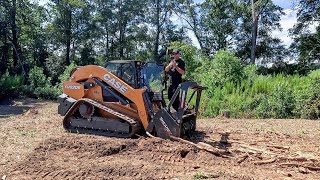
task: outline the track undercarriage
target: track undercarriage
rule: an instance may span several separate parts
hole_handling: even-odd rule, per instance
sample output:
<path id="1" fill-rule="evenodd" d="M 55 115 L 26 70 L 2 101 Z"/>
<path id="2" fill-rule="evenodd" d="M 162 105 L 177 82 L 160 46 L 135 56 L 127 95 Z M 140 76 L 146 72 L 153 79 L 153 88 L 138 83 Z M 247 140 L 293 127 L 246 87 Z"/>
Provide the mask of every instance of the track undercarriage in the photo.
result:
<path id="1" fill-rule="evenodd" d="M 94 134 L 113 137 L 119 137 L 128 138 L 133 136 L 141 131 L 141 126 L 140 122 L 133 119 L 127 116 L 93 100 L 87 98 L 83 98 L 74 103 L 74 104 L 70 109 L 65 116 L 63 121 L 63 125 L 66 130 L 71 132 L 78 133 Z M 106 114 L 112 115 L 108 117 L 100 116 L 102 110 Z"/>

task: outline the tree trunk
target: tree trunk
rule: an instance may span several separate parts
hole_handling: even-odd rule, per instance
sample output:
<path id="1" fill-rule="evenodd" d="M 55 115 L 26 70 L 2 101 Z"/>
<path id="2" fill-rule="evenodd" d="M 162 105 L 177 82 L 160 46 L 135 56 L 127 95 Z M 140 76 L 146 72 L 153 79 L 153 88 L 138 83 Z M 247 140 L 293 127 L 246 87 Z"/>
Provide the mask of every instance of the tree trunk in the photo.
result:
<path id="1" fill-rule="evenodd" d="M 106 49 L 105 53 L 106 51 L 105 55 L 107 60 L 109 60 L 110 55 L 109 54 L 109 34 L 108 27 L 106 27 L 106 37 L 107 35 L 106 40 Z"/>
<path id="2" fill-rule="evenodd" d="M 9 59 L 9 50 L 7 38 L 7 34 L 5 34 L 3 35 L 3 39 L 2 43 L 3 41 L 2 52 L 2 58 L 1 58 L 6 65 Z"/>
<path id="3" fill-rule="evenodd" d="M 9 60 L 9 49 L 7 39 L 7 33 L 6 35 L 4 31 L 2 42 L 3 44 L 3 46 L 1 48 L 1 59 L 2 63 L 1 61 L 0 64 L 3 66 L 0 69 L 0 71 L 4 71 L 3 72 L 7 69 L 7 64 Z"/>
<path id="4" fill-rule="evenodd" d="M 160 0 L 156 0 L 156 27 L 157 25 L 156 36 L 154 46 L 154 53 L 153 51 L 154 56 L 154 60 L 157 61 L 158 61 L 158 52 L 159 46 L 160 30 Z"/>
<path id="5" fill-rule="evenodd" d="M 70 54 L 71 38 L 71 33 L 72 19 L 72 15 L 71 10 L 67 10 L 67 19 L 68 23 L 67 21 L 68 25 L 67 23 L 66 36 L 67 40 L 66 41 L 66 64 L 67 66 L 71 64 L 70 59 Z"/>
<path id="6" fill-rule="evenodd" d="M 74 63 L 76 56 L 75 55 L 76 51 L 75 42 L 73 39 L 72 46 L 72 57 L 71 59 Z"/>
<path id="7" fill-rule="evenodd" d="M 124 40 L 124 31 L 122 27 L 120 27 L 120 50 L 119 51 L 120 59 L 124 59 L 124 44 L 123 46 Z"/>
<path id="8" fill-rule="evenodd" d="M 111 44 L 111 57 L 114 58 L 114 41 L 112 37 Z"/>
<path id="9" fill-rule="evenodd" d="M 17 33 L 16 16 L 16 0 L 12 0 L 12 3 L 13 7 L 12 5 L 11 16 L 11 20 L 12 36 L 12 42 L 13 46 L 14 46 L 12 51 L 13 55 L 13 65 L 15 69 L 17 68 L 18 60 L 18 40 Z"/>
<path id="10" fill-rule="evenodd" d="M 124 48 L 125 38 L 125 33 L 126 25 L 126 21 L 121 19 L 119 26 L 120 24 L 120 29 L 119 27 L 120 31 L 119 33 L 120 35 L 120 39 L 119 41 L 120 49 L 119 51 L 120 59 L 124 59 L 125 58 L 124 55 L 124 50 L 125 46 Z M 121 15 L 122 17 L 122 14 Z"/>
<path id="11" fill-rule="evenodd" d="M 252 26 L 252 40 L 251 55 L 250 62 L 251 64 L 255 64 L 256 54 L 256 43 L 257 39 L 258 25 L 258 18 L 259 18 L 256 12 L 255 11 L 254 4 L 254 0 L 251 0 L 252 8 L 252 23 L 253 21 Z"/>

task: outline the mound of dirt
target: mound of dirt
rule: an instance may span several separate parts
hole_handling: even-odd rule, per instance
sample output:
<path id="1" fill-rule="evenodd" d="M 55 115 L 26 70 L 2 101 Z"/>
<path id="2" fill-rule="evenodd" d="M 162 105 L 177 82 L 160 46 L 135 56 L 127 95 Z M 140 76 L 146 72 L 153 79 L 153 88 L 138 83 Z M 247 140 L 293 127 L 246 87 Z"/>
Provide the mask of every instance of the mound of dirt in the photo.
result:
<path id="1" fill-rule="evenodd" d="M 148 138 L 130 139 L 104 138 L 106 137 L 79 135 L 73 136 L 64 136 L 60 138 L 53 139 L 49 139 L 44 142 L 38 147 L 22 162 L 11 171 L 11 176 L 19 179 L 20 177 L 29 179 L 40 178 L 53 178 L 57 179 L 68 178 L 81 178 L 85 179 L 90 178 L 98 179 L 102 178 L 115 179 L 133 179 L 151 179 L 172 178 L 177 177 L 177 171 L 181 173 L 187 172 L 199 168 L 199 165 L 206 165 L 213 162 L 215 157 L 204 152 L 200 152 L 196 149 L 187 145 L 165 140 Z"/>

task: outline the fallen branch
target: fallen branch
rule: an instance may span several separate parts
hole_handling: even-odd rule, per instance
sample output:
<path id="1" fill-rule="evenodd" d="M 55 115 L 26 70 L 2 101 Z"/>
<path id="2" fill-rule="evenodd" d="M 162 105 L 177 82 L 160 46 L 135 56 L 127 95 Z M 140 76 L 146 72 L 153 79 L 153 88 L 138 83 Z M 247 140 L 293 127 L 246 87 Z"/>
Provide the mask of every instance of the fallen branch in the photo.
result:
<path id="1" fill-rule="evenodd" d="M 284 160 L 295 161 L 304 162 L 302 161 L 307 161 L 309 160 L 305 157 L 279 157 L 279 160 Z"/>
<path id="2" fill-rule="evenodd" d="M 253 147 L 246 145 L 240 145 L 241 147 L 249 149 L 254 151 L 258 151 L 266 154 L 272 155 L 276 155 L 276 154 L 265 150 Z"/>
<path id="3" fill-rule="evenodd" d="M 240 159 L 236 162 L 239 164 L 246 160 L 246 159 L 250 156 L 246 154 L 246 155 L 243 156 L 239 158 Z"/>
<path id="4" fill-rule="evenodd" d="M 308 166 L 303 166 L 306 168 L 313 171 L 320 171 L 320 167 Z"/>
<path id="5" fill-rule="evenodd" d="M 283 164 L 279 164 L 279 166 L 284 166 L 299 167 L 303 167 L 313 171 L 320 171 L 320 167 L 312 166 L 305 165 L 301 164 L 293 163 L 281 163 Z"/>
<path id="6" fill-rule="evenodd" d="M 253 154 L 257 154 L 258 152 L 252 150 L 240 148 L 236 148 L 238 149 L 234 149 L 228 150 L 232 153 L 237 154 L 238 152 L 242 153 Z"/>
<path id="7" fill-rule="evenodd" d="M 291 148 L 287 146 L 271 145 L 267 145 L 267 147 L 270 147 L 280 149 L 284 149 L 287 150 Z"/>
<path id="8" fill-rule="evenodd" d="M 206 151 L 215 155 L 218 156 L 226 157 L 228 156 L 225 156 L 226 152 L 227 151 L 224 151 L 217 149 L 210 145 L 206 143 L 201 142 L 196 144 L 192 142 L 179 138 L 178 137 L 170 136 L 170 138 L 171 140 L 187 144 L 194 146 L 199 149 L 202 150 Z"/>
<path id="9" fill-rule="evenodd" d="M 146 130 L 146 135 L 152 138 L 156 138 L 156 137 L 152 135 L 148 132 Z"/>
<path id="10" fill-rule="evenodd" d="M 302 166 L 300 164 L 292 163 L 282 163 L 278 165 L 280 166 L 284 166 L 297 167 Z"/>
<path id="11" fill-rule="evenodd" d="M 275 162 L 277 160 L 274 158 L 270 159 L 261 161 L 253 161 L 253 164 L 258 165 L 267 164 Z"/>
<path id="12" fill-rule="evenodd" d="M 229 143 L 236 143 L 241 144 L 245 144 L 245 142 L 234 140 L 228 140 Z"/>
<path id="13" fill-rule="evenodd" d="M 185 140 L 184 139 L 172 136 L 170 136 L 170 140 L 171 140 L 183 143 L 194 146 L 195 147 L 201 150 L 204 150 L 217 156 L 228 157 L 224 155 L 226 154 L 226 151 L 221 151 L 223 150 L 216 149 L 212 146 L 211 145 L 206 143 L 200 142 L 196 144 L 192 142 Z M 157 138 L 161 139 L 162 138 L 156 137 L 152 135 L 148 132 L 146 132 L 146 135 L 152 138 Z"/>

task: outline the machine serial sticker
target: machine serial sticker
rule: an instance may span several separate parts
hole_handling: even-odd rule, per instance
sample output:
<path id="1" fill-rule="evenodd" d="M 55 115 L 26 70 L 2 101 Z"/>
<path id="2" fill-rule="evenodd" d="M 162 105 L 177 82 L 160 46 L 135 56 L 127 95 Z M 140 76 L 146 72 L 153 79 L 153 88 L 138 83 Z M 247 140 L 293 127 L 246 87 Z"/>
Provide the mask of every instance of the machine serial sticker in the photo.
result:
<path id="1" fill-rule="evenodd" d="M 80 86 L 76 86 L 67 85 L 63 86 L 67 89 L 72 89 L 77 90 L 82 88 Z"/>
<path id="2" fill-rule="evenodd" d="M 161 123 L 164 127 L 166 131 L 170 134 L 171 134 L 171 132 L 169 128 L 165 122 L 164 121 L 163 117 L 160 117 L 160 121 Z"/>
<path id="3" fill-rule="evenodd" d="M 113 78 L 108 74 L 106 74 L 103 76 L 104 80 L 106 80 L 108 84 L 110 84 L 121 92 L 124 93 L 128 90 L 128 87 L 127 87 L 120 82 L 119 81 L 115 81 L 117 80 Z"/>

